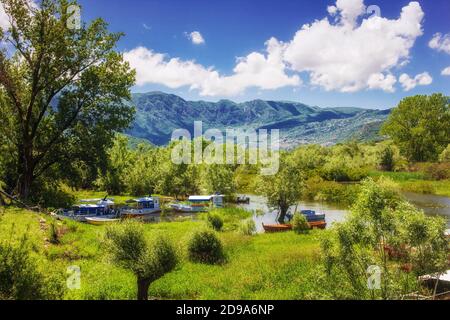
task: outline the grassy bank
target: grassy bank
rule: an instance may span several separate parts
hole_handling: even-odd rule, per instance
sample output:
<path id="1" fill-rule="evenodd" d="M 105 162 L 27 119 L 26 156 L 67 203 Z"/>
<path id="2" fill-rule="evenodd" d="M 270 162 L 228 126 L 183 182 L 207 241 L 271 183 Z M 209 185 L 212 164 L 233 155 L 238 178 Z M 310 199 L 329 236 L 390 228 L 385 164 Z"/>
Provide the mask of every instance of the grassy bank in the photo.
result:
<path id="1" fill-rule="evenodd" d="M 382 176 L 389 178 L 396 183 L 401 191 L 412 192 L 427 194 L 432 194 L 450 197 L 450 180 L 442 180 L 438 181 L 434 180 L 430 180 L 426 178 L 426 174 L 422 172 L 391 172 L 374 171 L 370 172 L 370 177 L 378 178 Z"/>
<path id="2" fill-rule="evenodd" d="M 150 240 L 160 233 L 171 238 L 178 249 L 182 261 L 176 270 L 152 284 L 149 296 L 159 299 L 299 299 L 318 298 L 317 287 L 313 279 L 318 267 L 319 231 L 315 231 L 308 235 L 297 235 L 292 232 L 280 234 L 263 234 L 252 236 L 243 236 L 234 231 L 219 232 L 219 236 L 223 243 L 228 262 L 222 265 L 212 266 L 188 262 L 186 255 L 186 243 L 193 232 L 205 226 L 204 221 L 188 221 L 144 225 L 146 235 Z M 131 272 L 113 266 L 109 260 L 102 242 L 105 228 L 67 221 L 57 221 L 58 228 L 61 232 L 60 244 L 49 243 L 49 227 L 54 218 L 39 215 L 18 209 L 6 209 L 1 219 L 0 228 L 0 241 L 4 241 L 11 236 L 11 227 L 15 225 L 14 238 L 26 232 L 29 234 L 33 255 L 38 261 L 41 269 L 58 276 L 56 280 L 65 284 L 66 268 L 75 265 L 81 267 L 81 290 L 65 290 L 64 299 L 134 299 L 136 294 L 136 284 Z"/>

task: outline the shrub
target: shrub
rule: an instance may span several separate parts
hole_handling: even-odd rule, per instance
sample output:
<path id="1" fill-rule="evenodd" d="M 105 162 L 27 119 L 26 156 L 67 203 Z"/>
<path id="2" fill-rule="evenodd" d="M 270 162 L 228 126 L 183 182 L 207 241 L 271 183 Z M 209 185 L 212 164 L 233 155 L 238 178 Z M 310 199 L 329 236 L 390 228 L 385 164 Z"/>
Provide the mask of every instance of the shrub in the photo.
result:
<path id="1" fill-rule="evenodd" d="M 41 206 L 47 208 L 51 211 L 53 207 L 54 208 L 70 208 L 75 201 L 75 197 L 64 190 L 58 185 L 54 183 L 50 183 L 46 181 L 40 180 L 33 184 L 32 190 L 32 194 L 31 203 L 37 203 Z"/>
<path id="2" fill-rule="evenodd" d="M 308 233 L 310 229 L 310 227 L 305 216 L 303 214 L 299 213 L 295 213 L 292 222 L 292 227 L 295 233 L 296 232 L 298 234 Z"/>
<path id="3" fill-rule="evenodd" d="M 49 242 L 53 244 L 59 244 L 60 241 L 59 236 L 59 231 L 57 225 L 55 221 L 54 221 L 50 224 L 49 231 Z"/>
<path id="4" fill-rule="evenodd" d="M 106 242 L 113 260 L 118 265 L 124 268 L 130 269 L 136 276 L 138 289 L 137 296 L 138 300 L 148 300 L 148 291 L 150 284 L 175 268 L 178 262 L 177 254 L 173 246 L 167 239 L 159 237 L 153 242 L 153 246 L 149 247 L 148 243 L 145 238 L 144 232 L 141 226 L 135 222 L 128 221 L 120 225 L 109 227 L 106 232 Z"/>
<path id="5" fill-rule="evenodd" d="M 253 235 L 256 231 L 256 225 L 253 219 L 249 219 L 242 221 L 239 226 L 239 233 L 243 235 L 249 236 Z"/>
<path id="6" fill-rule="evenodd" d="M 450 163 L 450 143 L 445 150 L 441 153 L 439 157 L 439 161 L 442 162 Z"/>
<path id="7" fill-rule="evenodd" d="M 381 152 L 380 159 L 380 168 L 384 171 L 393 171 L 394 167 L 395 167 L 394 154 L 394 153 L 393 149 L 389 146 L 388 146 Z"/>
<path id="8" fill-rule="evenodd" d="M 216 231 L 221 231 L 224 223 L 222 218 L 220 215 L 212 213 L 209 213 L 207 217 L 208 226 L 215 230 Z"/>
<path id="9" fill-rule="evenodd" d="M 450 163 L 435 163 L 427 167 L 426 172 L 426 177 L 433 180 L 442 180 L 449 179 L 450 177 Z"/>
<path id="10" fill-rule="evenodd" d="M 0 299 L 26 300 L 49 299 L 59 299 L 62 295 L 62 287 L 52 281 L 47 283 L 45 275 L 40 272 L 36 260 L 30 255 L 31 249 L 30 249 L 27 235 L 23 235 L 18 244 L 14 245 L 12 240 L 0 244 Z"/>
<path id="11" fill-rule="evenodd" d="M 188 244 L 188 253 L 189 259 L 193 262 L 203 263 L 208 264 L 216 264 L 222 262 L 224 258 L 223 246 L 220 240 L 213 231 L 207 230 L 195 232 Z"/>

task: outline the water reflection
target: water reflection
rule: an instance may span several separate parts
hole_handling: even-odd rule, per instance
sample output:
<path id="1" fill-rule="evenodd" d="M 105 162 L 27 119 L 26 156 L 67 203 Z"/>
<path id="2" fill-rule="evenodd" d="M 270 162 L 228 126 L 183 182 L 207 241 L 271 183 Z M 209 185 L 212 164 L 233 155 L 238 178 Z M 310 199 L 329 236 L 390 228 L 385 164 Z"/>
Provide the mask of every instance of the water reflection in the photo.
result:
<path id="1" fill-rule="evenodd" d="M 418 208 L 424 211 L 428 215 L 434 216 L 438 215 L 447 218 L 447 225 L 450 229 L 450 198 L 441 196 L 419 194 L 406 192 L 402 195 Z M 277 223 L 277 211 L 268 209 L 266 198 L 262 196 L 250 195 L 246 195 L 250 197 L 250 204 L 239 204 L 238 206 L 250 211 L 254 213 L 253 220 L 255 221 L 258 232 L 263 232 L 262 224 L 272 224 Z M 339 222 L 344 220 L 348 212 L 348 210 L 333 204 L 310 201 L 302 201 L 298 203 L 297 211 L 309 209 L 321 213 L 325 213 L 327 225 L 330 226 L 335 222 Z M 293 213 L 297 206 L 293 206 L 290 209 Z"/>
<path id="2" fill-rule="evenodd" d="M 262 224 L 272 224 L 277 223 L 277 210 L 270 210 L 267 205 L 267 201 L 265 197 L 261 196 L 250 195 L 250 204 L 240 204 L 239 206 L 254 213 L 253 219 L 255 222 L 258 232 L 264 231 L 263 230 Z M 302 201 L 298 203 L 297 207 L 297 211 L 309 209 L 321 213 L 326 213 L 326 221 L 328 226 L 330 226 L 335 222 L 344 221 L 347 210 L 326 203 L 322 203 L 311 201 Z M 296 208 L 296 206 L 292 206 L 290 209 L 292 213 Z"/>

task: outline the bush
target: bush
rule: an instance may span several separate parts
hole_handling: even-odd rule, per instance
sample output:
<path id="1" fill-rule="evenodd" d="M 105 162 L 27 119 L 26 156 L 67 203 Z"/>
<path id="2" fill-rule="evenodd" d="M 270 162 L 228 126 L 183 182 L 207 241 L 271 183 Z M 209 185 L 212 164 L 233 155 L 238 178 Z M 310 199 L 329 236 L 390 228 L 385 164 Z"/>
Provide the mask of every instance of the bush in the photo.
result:
<path id="1" fill-rule="evenodd" d="M 60 241 L 59 236 L 59 231 L 57 225 L 55 221 L 54 221 L 50 224 L 49 231 L 49 242 L 53 244 L 59 244 Z"/>
<path id="2" fill-rule="evenodd" d="M 393 171 L 395 166 L 394 156 L 394 152 L 392 148 L 389 146 L 388 146 L 381 152 L 380 159 L 380 168 L 384 171 Z"/>
<path id="3" fill-rule="evenodd" d="M 27 235 L 23 236 L 18 245 L 14 245 L 11 240 L 4 243 L 0 243 L 0 300 L 4 299 L 9 300 L 27 300 L 50 299 L 59 299 L 62 295 L 62 287 L 58 286 L 58 283 L 47 282 L 45 275 L 40 272 L 36 260 L 32 258 L 30 254 L 31 250 L 29 246 Z"/>
<path id="4" fill-rule="evenodd" d="M 207 217 L 208 226 L 215 230 L 216 231 L 221 231 L 223 226 L 224 222 L 221 216 L 217 214 L 211 213 L 210 212 Z"/>
<path id="5" fill-rule="evenodd" d="M 154 241 L 152 246 L 150 247 L 145 237 L 143 228 L 135 222 L 129 221 L 116 226 L 111 226 L 107 229 L 105 239 L 114 263 L 119 266 L 131 270 L 137 278 L 138 291 L 137 296 L 137 300 L 148 300 L 148 291 L 150 284 L 174 269 L 178 262 L 176 251 L 170 242 L 164 238 L 159 237 Z"/>
<path id="6" fill-rule="evenodd" d="M 450 143 L 445 150 L 440 154 L 439 159 L 440 162 L 449 163 L 450 163 Z"/>
<path id="7" fill-rule="evenodd" d="M 305 216 L 303 214 L 299 213 L 295 213 L 292 221 L 292 225 L 293 231 L 297 233 L 297 234 L 301 234 L 308 233 L 310 229 L 310 227 Z"/>
<path id="8" fill-rule="evenodd" d="M 31 202 L 36 203 L 43 207 L 50 209 L 55 208 L 70 208 L 75 201 L 75 197 L 64 190 L 58 185 L 41 180 L 39 180 L 33 185 L 32 190 L 32 195 Z"/>
<path id="9" fill-rule="evenodd" d="M 249 236 L 253 235 L 256 231 L 256 225 L 253 219 L 249 219 L 242 221 L 239 226 L 239 233 L 243 235 Z"/>
<path id="10" fill-rule="evenodd" d="M 224 260 L 224 255 L 223 248 L 222 244 L 220 240 L 213 231 L 207 230 L 195 232 L 188 244 L 188 253 L 189 259 L 193 262 L 203 263 L 208 264 L 218 264 Z"/>
<path id="11" fill-rule="evenodd" d="M 426 176 L 428 179 L 437 180 L 442 180 L 449 179 L 450 177 L 450 163 L 435 163 L 427 167 L 426 172 Z"/>

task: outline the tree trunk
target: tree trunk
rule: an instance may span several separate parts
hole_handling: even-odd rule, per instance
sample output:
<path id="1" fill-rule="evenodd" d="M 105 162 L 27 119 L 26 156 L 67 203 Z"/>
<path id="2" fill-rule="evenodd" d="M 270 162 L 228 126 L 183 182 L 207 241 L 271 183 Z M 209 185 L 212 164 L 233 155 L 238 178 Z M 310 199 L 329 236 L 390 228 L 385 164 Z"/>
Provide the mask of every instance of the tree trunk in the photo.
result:
<path id="1" fill-rule="evenodd" d="M 289 209 L 289 206 L 282 205 L 279 209 L 280 209 L 280 213 L 278 218 L 278 222 L 281 224 L 284 224 L 285 222 L 285 218 L 287 213 Z"/>
<path id="2" fill-rule="evenodd" d="M 138 292 L 137 295 L 137 300 L 148 300 L 148 292 L 151 281 L 147 279 L 138 278 L 137 281 Z"/>
<path id="3" fill-rule="evenodd" d="M 18 168 L 18 176 L 17 191 L 20 199 L 25 200 L 25 201 L 29 198 L 31 190 L 31 186 L 33 182 L 34 175 L 33 152 L 33 148 L 31 143 L 27 142 L 20 146 L 18 151 L 19 155 Z"/>

